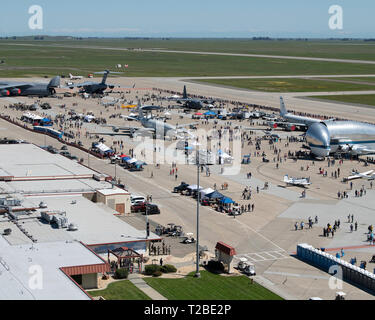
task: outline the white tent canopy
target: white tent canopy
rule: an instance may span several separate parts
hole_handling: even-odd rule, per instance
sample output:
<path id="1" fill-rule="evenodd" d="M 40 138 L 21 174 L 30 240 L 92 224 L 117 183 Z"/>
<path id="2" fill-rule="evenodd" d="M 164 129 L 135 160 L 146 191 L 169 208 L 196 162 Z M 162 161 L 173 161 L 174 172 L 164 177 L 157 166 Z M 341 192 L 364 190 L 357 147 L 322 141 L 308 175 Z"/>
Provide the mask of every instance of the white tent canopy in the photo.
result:
<path id="1" fill-rule="evenodd" d="M 200 191 L 201 198 L 202 198 L 206 195 L 211 193 L 215 191 L 215 190 L 211 188 L 208 188 L 204 189 Z"/>
<path id="2" fill-rule="evenodd" d="M 33 120 L 42 120 L 43 118 L 35 114 L 29 113 L 25 113 L 24 112 L 23 117 Z"/>
<path id="3" fill-rule="evenodd" d="M 137 162 L 137 159 L 133 158 L 126 160 L 126 162 L 130 164 Z"/>
<path id="4" fill-rule="evenodd" d="M 103 151 L 103 153 L 107 151 L 111 151 L 111 149 L 107 146 L 102 143 L 100 143 L 96 145 L 96 149 L 97 147 L 102 153 Z"/>
<path id="5" fill-rule="evenodd" d="M 194 185 L 189 185 L 187 188 L 193 191 L 196 190 L 197 190 L 200 189 L 198 190 L 204 189 L 200 186 Z"/>
<path id="6" fill-rule="evenodd" d="M 95 120 L 95 117 L 91 115 L 87 115 L 84 117 L 84 121 L 91 122 L 94 118 Z"/>

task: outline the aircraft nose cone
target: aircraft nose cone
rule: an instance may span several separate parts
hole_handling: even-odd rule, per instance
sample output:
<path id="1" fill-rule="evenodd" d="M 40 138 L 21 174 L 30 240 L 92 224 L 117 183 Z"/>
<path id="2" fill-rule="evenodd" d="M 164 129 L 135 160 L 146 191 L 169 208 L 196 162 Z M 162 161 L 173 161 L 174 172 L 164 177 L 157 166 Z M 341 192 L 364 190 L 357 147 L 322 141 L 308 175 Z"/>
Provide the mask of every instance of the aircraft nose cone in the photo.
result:
<path id="1" fill-rule="evenodd" d="M 317 156 L 322 157 L 328 156 L 331 150 L 330 145 L 330 136 L 329 132 L 327 128 L 324 124 L 320 123 L 315 123 L 310 126 L 306 133 L 306 140 L 310 147 L 312 152 Z"/>

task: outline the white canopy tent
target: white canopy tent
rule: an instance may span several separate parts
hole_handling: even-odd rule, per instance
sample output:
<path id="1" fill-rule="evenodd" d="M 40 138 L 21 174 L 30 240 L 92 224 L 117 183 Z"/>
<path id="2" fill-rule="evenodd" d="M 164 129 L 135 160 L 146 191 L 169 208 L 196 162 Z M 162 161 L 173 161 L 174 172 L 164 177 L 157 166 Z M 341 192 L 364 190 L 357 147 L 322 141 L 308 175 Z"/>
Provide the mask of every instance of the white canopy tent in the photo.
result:
<path id="1" fill-rule="evenodd" d="M 194 185 L 189 185 L 187 188 L 193 191 L 195 190 L 199 190 L 204 189 L 200 186 Z"/>
<path id="2" fill-rule="evenodd" d="M 112 151 L 112 149 L 111 149 L 107 146 L 102 143 L 100 143 L 95 146 L 101 153 L 109 152 L 107 151 Z"/>
<path id="3" fill-rule="evenodd" d="M 137 162 L 137 159 L 133 158 L 126 160 L 126 162 L 130 164 Z"/>
<path id="4" fill-rule="evenodd" d="M 215 191 L 215 190 L 211 188 L 207 188 L 200 191 L 200 197 L 202 198 L 206 195 L 211 193 Z"/>

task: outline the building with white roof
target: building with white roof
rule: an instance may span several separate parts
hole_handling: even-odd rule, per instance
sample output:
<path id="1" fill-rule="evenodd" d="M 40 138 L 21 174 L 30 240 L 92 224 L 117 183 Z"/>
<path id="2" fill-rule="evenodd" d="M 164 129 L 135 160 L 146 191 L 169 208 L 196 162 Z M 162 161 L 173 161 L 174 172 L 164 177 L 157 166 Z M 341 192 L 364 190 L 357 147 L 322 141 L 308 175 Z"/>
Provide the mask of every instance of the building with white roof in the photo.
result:
<path id="1" fill-rule="evenodd" d="M 32 144 L 0 144 L 0 234 L 0 295 L 0 299 L 91 299 L 84 289 L 97 287 L 99 274 L 109 271 L 109 265 L 100 255 L 105 257 L 108 251 L 122 247 L 126 247 L 141 253 L 146 251 L 148 241 L 159 240 L 160 237 L 152 233 L 147 237 L 146 230 L 138 230 L 116 216 L 127 212 L 130 208 L 130 194 L 126 190 L 115 187 L 109 181 L 108 177 L 58 154 L 52 154 Z M 42 270 L 42 288 L 34 288 L 30 283 L 35 270 Z"/>

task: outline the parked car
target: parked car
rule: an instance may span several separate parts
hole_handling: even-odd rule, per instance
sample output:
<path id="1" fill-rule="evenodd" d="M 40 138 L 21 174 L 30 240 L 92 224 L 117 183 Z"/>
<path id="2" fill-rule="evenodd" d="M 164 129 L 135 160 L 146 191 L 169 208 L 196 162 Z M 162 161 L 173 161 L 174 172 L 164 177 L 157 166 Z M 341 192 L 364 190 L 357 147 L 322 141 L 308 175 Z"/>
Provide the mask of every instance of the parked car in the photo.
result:
<path id="1" fill-rule="evenodd" d="M 71 155 L 69 152 L 65 151 L 60 151 L 60 155 L 62 155 L 66 157 L 70 157 Z"/>
<path id="2" fill-rule="evenodd" d="M 156 204 L 147 203 L 146 205 L 146 209 L 143 214 L 152 215 L 156 214 L 160 214 L 160 210 Z"/>
<path id="3" fill-rule="evenodd" d="M 131 211 L 134 212 L 141 212 L 144 214 L 151 215 L 156 214 L 160 214 L 160 210 L 156 204 L 153 204 L 145 202 L 138 202 L 131 206 Z"/>
<path id="4" fill-rule="evenodd" d="M 131 201 L 131 205 L 133 205 L 138 202 L 146 202 L 146 198 L 142 196 L 135 195 L 131 195 L 130 199 Z"/>
<path id="5" fill-rule="evenodd" d="M 59 153 L 58 149 L 57 149 L 52 146 L 48 146 L 47 149 L 47 151 L 51 152 L 49 153 L 58 154 Z"/>
<path id="6" fill-rule="evenodd" d="M 186 190 L 187 190 L 187 189 L 189 185 L 190 184 L 184 183 L 186 182 L 181 182 L 181 184 L 173 189 L 173 192 L 176 193 L 182 192 Z"/>
<path id="7" fill-rule="evenodd" d="M 131 211 L 134 212 L 144 212 L 146 209 L 146 203 L 142 201 L 139 201 L 133 204 L 133 202 L 131 206 Z"/>
<path id="8" fill-rule="evenodd" d="M 71 155 L 67 157 L 71 160 L 74 160 L 78 161 L 79 160 L 77 156 L 75 156 Z"/>

